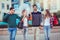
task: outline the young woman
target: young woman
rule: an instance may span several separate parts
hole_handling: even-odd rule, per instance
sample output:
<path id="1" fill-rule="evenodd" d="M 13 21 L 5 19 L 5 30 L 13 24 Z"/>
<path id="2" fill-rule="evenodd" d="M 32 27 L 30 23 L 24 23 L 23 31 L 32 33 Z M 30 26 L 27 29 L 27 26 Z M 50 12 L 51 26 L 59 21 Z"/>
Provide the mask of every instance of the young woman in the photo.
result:
<path id="1" fill-rule="evenodd" d="M 53 25 L 53 21 L 50 13 L 48 9 L 45 11 L 44 20 L 44 30 L 45 36 L 45 40 L 50 40 L 50 36 L 51 28 Z"/>
<path id="2" fill-rule="evenodd" d="M 22 12 L 22 19 L 23 23 L 24 35 L 24 40 L 28 40 L 28 22 L 27 11 L 24 9 Z"/>

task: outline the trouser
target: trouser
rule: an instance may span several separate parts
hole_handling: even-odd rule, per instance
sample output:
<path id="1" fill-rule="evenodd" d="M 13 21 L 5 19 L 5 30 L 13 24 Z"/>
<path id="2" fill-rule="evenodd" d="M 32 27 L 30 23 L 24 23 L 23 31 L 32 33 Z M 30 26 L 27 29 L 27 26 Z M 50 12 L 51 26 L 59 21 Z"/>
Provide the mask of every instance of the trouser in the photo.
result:
<path id="1" fill-rule="evenodd" d="M 23 33 L 24 37 L 24 40 L 28 40 L 28 28 L 24 28 L 24 35 Z"/>
<path id="2" fill-rule="evenodd" d="M 45 40 L 49 40 L 50 38 L 51 27 L 49 26 L 44 26 L 44 30 Z"/>
<path id="3" fill-rule="evenodd" d="M 32 27 L 32 28 L 34 32 L 34 40 L 38 40 L 36 39 L 40 40 L 39 39 L 40 30 L 39 27 Z"/>
<path id="4" fill-rule="evenodd" d="M 17 31 L 17 28 L 8 28 L 8 29 L 10 36 L 10 40 L 15 40 L 16 35 Z"/>

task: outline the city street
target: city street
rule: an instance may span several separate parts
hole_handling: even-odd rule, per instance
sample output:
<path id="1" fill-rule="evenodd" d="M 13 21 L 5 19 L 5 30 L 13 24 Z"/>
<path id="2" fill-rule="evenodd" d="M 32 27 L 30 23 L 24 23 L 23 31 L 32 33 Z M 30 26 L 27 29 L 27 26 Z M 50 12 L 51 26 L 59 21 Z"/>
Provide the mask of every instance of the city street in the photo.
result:
<path id="1" fill-rule="evenodd" d="M 51 38 L 49 39 L 54 40 L 60 40 L 60 33 L 52 33 L 51 36 Z M 0 40 L 9 40 L 9 35 L 0 35 Z M 23 40 L 23 35 L 17 35 L 16 38 L 16 40 Z M 44 40 L 44 34 L 40 34 L 40 36 L 39 40 Z M 33 35 L 29 35 L 28 39 L 29 37 L 29 40 L 34 40 L 34 39 Z M 37 40 L 38 40 L 38 39 L 37 38 Z"/>
<path id="2" fill-rule="evenodd" d="M 27 34 L 27 36 L 28 40 L 45 40 L 45 38 L 49 39 L 50 36 L 50 40 L 60 40 L 60 0 L 0 0 L 0 40 L 10 40 L 11 38 L 11 40 L 15 39 L 15 34 L 14 36 L 15 32 L 16 34 L 16 40 L 24 40 L 24 38 L 25 36 L 23 35 Z M 51 28 L 51 33 L 49 36 L 50 30 Z M 19 28 L 23 28 L 24 29 L 19 29 Z M 17 29 L 17 33 L 16 33 L 16 29 Z M 8 29 L 9 27 L 9 31 Z"/>
<path id="3" fill-rule="evenodd" d="M 52 29 L 51 33 L 50 40 L 60 40 L 60 27 L 56 27 Z M 5 30 L 0 29 L 0 40 L 9 40 L 9 34 L 7 30 L 8 29 L 3 29 Z M 23 30 L 18 29 L 16 37 L 16 40 L 23 40 Z M 32 28 L 29 28 L 29 31 L 28 40 L 34 40 L 34 34 Z M 40 31 L 39 37 L 41 38 L 37 39 L 38 40 L 44 40 L 44 33 L 42 28 Z M 37 35 L 37 37 L 38 37 L 38 36 Z"/>

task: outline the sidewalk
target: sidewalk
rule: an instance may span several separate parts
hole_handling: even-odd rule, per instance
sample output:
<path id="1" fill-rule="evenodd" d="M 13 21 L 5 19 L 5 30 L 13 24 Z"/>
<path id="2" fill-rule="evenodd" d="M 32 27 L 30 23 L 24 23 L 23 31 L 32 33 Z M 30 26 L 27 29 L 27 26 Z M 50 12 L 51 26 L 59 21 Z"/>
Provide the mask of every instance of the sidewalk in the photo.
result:
<path id="1" fill-rule="evenodd" d="M 9 34 L 8 29 L 9 28 L 0 28 L 0 35 L 8 35 Z M 58 32 L 59 34 L 60 30 L 60 26 L 55 26 L 57 27 L 53 27 L 51 31 L 51 33 L 57 33 Z M 33 29 L 35 28 L 29 27 L 31 28 L 27 28 L 29 29 L 28 33 L 30 34 L 34 34 Z M 23 34 L 23 30 L 19 29 L 18 29 L 17 33 L 18 35 Z M 43 27 L 41 27 L 40 32 L 42 35 L 44 32 Z"/>
<path id="2" fill-rule="evenodd" d="M 50 37 L 50 40 L 60 40 L 60 28 L 57 29 L 56 27 L 52 29 Z M 0 40 L 9 40 L 9 31 L 8 33 L 7 28 L 3 28 L 5 29 L 0 29 Z M 16 37 L 16 40 L 23 40 L 23 30 L 20 30 L 18 29 Z M 34 40 L 34 38 L 33 29 L 31 28 L 29 28 L 28 40 Z M 40 30 L 39 39 L 36 40 L 45 40 L 44 36 L 43 29 Z M 37 35 L 37 37 L 38 37 L 38 36 Z"/>

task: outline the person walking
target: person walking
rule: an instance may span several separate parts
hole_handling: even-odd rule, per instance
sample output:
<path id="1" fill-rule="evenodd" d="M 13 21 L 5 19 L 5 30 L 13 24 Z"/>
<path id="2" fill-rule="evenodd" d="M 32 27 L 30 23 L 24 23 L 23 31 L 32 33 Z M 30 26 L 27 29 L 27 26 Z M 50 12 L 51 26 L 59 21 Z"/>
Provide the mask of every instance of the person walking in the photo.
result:
<path id="1" fill-rule="evenodd" d="M 43 23 L 44 29 L 45 40 L 50 40 L 50 37 L 51 29 L 53 26 L 53 20 L 51 15 L 48 9 L 47 10 L 46 8 L 45 13 L 43 21 L 44 19 Z"/>
<path id="2" fill-rule="evenodd" d="M 15 40 L 16 35 L 17 31 L 16 20 L 16 19 L 20 19 L 20 17 L 16 14 L 14 14 L 15 10 L 13 7 L 11 7 L 9 13 L 4 16 L 3 19 L 6 20 L 7 24 L 8 22 L 8 29 L 10 36 L 10 40 Z"/>
<path id="3" fill-rule="evenodd" d="M 23 26 L 24 34 L 23 32 L 24 38 L 24 40 L 28 40 L 28 20 L 27 11 L 24 9 L 22 12 L 21 21 L 23 22 Z"/>
<path id="4" fill-rule="evenodd" d="M 42 19 L 41 11 L 40 13 L 37 9 L 37 7 L 35 3 L 33 6 L 33 12 L 31 13 L 32 17 L 32 26 L 34 27 L 32 27 L 34 31 L 34 40 L 40 39 L 39 38 L 40 29 L 39 29 Z"/>

